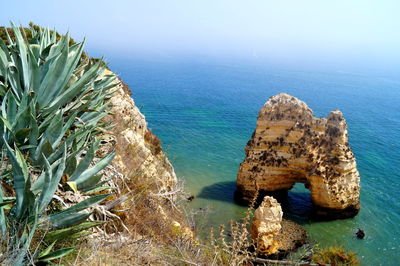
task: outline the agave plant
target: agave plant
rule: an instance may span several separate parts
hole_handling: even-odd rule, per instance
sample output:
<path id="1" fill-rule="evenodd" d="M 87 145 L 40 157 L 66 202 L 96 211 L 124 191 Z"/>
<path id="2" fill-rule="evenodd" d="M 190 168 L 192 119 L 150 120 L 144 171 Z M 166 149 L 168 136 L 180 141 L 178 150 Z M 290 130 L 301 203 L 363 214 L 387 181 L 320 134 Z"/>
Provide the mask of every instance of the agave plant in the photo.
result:
<path id="1" fill-rule="evenodd" d="M 108 113 L 106 101 L 111 95 L 115 77 L 102 75 L 105 67 L 103 61 L 94 62 L 82 59 L 83 43 L 71 45 L 68 33 L 57 40 L 56 32 L 42 29 L 38 31 L 31 27 L 32 38 L 28 40 L 22 30 L 11 23 L 13 37 L 6 31 L 7 45 L 0 38 L 0 138 L 1 160 L 1 183 L 11 187 L 15 193 L 7 195 L 0 185 L 0 233 L 13 236 L 9 249 L 19 250 L 14 264 L 26 264 L 27 255 L 36 231 L 45 227 L 48 232 L 46 238 L 53 243 L 33 259 L 49 261 L 69 253 L 72 249 L 52 251 L 55 241 L 66 236 L 81 234 L 82 231 L 98 224 L 86 221 L 91 214 L 87 208 L 105 199 L 109 195 L 98 195 L 90 197 L 68 209 L 55 210 L 48 207 L 53 200 L 58 189 L 86 192 L 89 196 L 91 191 L 101 192 L 104 182 L 99 172 L 107 166 L 115 156 L 113 152 L 93 163 L 100 144 L 100 133 L 104 131 L 108 125 L 103 123 L 102 118 Z"/>

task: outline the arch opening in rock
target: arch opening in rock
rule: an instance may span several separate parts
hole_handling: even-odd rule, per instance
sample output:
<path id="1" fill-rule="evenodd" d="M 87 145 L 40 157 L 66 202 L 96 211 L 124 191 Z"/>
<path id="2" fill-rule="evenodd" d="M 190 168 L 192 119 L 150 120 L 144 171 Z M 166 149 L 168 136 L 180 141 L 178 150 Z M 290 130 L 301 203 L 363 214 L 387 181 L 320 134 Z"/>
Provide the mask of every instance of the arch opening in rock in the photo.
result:
<path id="1" fill-rule="evenodd" d="M 311 191 L 306 187 L 304 183 L 296 183 L 291 190 L 288 191 L 287 196 L 280 202 L 285 215 L 285 218 L 296 221 L 300 223 L 304 221 L 308 221 L 310 216 L 312 215 L 312 211 L 314 206 L 311 199 Z"/>

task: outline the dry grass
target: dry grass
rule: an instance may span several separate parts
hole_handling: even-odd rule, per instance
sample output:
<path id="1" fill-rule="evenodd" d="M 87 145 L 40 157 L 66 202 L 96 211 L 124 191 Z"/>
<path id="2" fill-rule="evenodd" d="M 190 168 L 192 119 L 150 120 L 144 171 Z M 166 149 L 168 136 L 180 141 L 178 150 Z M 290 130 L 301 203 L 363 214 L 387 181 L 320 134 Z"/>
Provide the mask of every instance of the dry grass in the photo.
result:
<path id="1" fill-rule="evenodd" d="M 149 129 L 146 130 L 144 137 L 145 141 L 150 145 L 150 149 L 153 155 L 159 155 L 162 150 L 161 146 L 161 142 L 159 138 Z"/>
<path id="2" fill-rule="evenodd" d="M 202 241 L 188 238 L 178 238 L 168 247 L 164 247 L 163 253 L 168 262 L 173 265 L 251 265 L 256 255 L 253 241 L 251 239 L 248 228 L 249 228 L 252 214 L 256 197 L 255 197 L 245 216 L 240 222 L 231 221 L 228 231 L 222 224 L 219 228 L 217 236 L 212 228 L 208 238 Z"/>
<path id="3" fill-rule="evenodd" d="M 132 96 L 132 92 L 129 88 L 127 84 L 120 79 L 119 80 L 119 81 L 121 84 L 123 91 L 127 94 L 125 95 Z"/>
<path id="4" fill-rule="evenodd" d="M 241 265 L 252 260 L 256 254 L 250 251 L 253 244 L 248 231 L 252 209 L 251 207 L 241 222 L 232 222 L 228 232 L 222 225 L 216 237 L 212 230 L 207 240 L 201 241 L 187 231 L 192 221 L 184 219 L 192 215 L 187 214 L 164 197 L 151 191 L 156 191 L 157 186 L 153 180 L 138 179 L 133 181 L 135 185 L 127 183 L 120 187 L 130 187 L 130 198 L 118 208 L 126 208 L 112 211 L 122 219 L 108 225 L 106 230 L 100 230 L 88 239 L 87 243 L 81 244 L 79 250 L 71 257 L 61 262 L 67 265 Z M 181 227 L 171 226 L 171 218 L 179 223 Z"/>
<path id="5" fill-rule="evenodd" d="M 157 242 L 170 242 L 173 237 L 178 233 L 176 227 L 173 226 L 172 222 L 177 222 L 184 228 L 188 227 L 181 210 L 176 205 L 176 194 L 180 193 L 181 189 L 179 183 L 174 187 L 174 191 L 165 192 L 163 186 L 157 178 L 147 178 L 139 174 L 129 178 L 122 178 L 116 181 L 118 190 L 115 196 L 115 200 L 123 198 L 125 199 L 110 211 L 115 214 L 121 219 L 113 222 L 113 230 L 107 232 L 120 232 L 124 231 L 130 234 L 146 236 Z"/>
<path id="6" fill-rule="evenodd" d="M 73 259 L 66 260 L 59 262 L 68 265 L 81 266 L 94 265 L 163 265 L 163 258 L 158 255 L 159 246 L 149 238 L 142 238 L 134 239 L 134 237 L 127 237 L 120 234 L 110 235 L 106 236 L 100 233 L 95 236 L 95 238 L 89 239 L 85 244 L 81 245 Z"/>

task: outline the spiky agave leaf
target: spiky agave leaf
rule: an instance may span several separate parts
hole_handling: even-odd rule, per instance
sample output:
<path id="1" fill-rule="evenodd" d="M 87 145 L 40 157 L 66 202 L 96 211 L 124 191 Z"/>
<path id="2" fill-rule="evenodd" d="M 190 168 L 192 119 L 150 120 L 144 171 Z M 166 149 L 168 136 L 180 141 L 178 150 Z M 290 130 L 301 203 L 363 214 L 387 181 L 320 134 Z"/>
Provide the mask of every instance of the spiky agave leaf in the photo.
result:
<path id="1" fill-rule="evenodd" d="M 101 202 L 107 195 L 94 196 L 64 210 L 48 215 L 47 211 L 56 191 L 62 183 L 63 176 L 70 177 L 68 182 L 76 184 L 78 190 L 101 190 L 105 182 L 101 182 L 99 172 L 107 166 L 114 157 L 114 153 L 108 154 L 97 162 L 93 163 L 100 142 L 96 140 L 98 134 L 104 130 L 102 119 L 107 113 L 106 100 L 110 97 L 112 89 L 115 85 L 114 76 L 101 76 L 104 69 L 102 61 L 94 63 L 86 59 L 82 61 L 83 43 L 69 45 L 70 39 L 68 34 L 58 39 L 56 33 L 46 29 L 32 30 L 32 39 L 28 41 L 23 31 L 12 24 L 14 39 L 6 31 L 7 45 L 0 39 L 0 144 L 2 158 L 8 156 L 9 160 L 1 160 L 11 165 L 12 171 L 3 168 L 4 177 L 11 178 L 16 192 L 16 199 L 11 201 L 5 198 L 0 189 L 0 231 L 9 230 L 7 220 L 13 219 L 23 225 L 19 230 L 23 231 L 16 234 L 21 244 L 22 251 L 18 258 L 19 262 L 23 263 L 36 227 L 45 225 L 44 221 L 50 221 L 51 229 L 63 229 L 53 236 L 66 235 L 65 232 L 78 236 L 85 234 L 81 231 L 96 225 L 96 223 L 84 223 L 91 213 L 84 211 L 94 204 Z M 48 260 L 67 254 L 69 250 L 51 252 L 52 246 L 39 258 Z M 10 213 L 6 215 L 3 209 L 10 204 L 14 204 Z M 32 184 L 31 171 L 38 175 Z"/>

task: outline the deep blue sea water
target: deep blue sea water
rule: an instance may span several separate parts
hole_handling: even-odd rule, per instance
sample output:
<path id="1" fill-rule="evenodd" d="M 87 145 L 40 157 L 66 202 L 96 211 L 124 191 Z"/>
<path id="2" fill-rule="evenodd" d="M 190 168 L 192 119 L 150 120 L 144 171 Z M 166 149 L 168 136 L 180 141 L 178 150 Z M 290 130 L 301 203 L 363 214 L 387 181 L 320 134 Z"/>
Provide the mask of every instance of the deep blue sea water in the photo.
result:
<path id="1" fill-rule="evenodd" d="M 323 246 L 340 245 L 355 251 L 362 260 L 362 265 L 400 265 L 400 129 L 400 75 L 376 70 L 360 70 L 346 71 L 339 69 L 304 69 L 300 67 L 278 66 L 271 64 L 182 59 L 144 60 L 133 57 L 118 58 L 108 58 L 111 67 L 131 88 L 136 103 L 145 115 L 150 127 L 160 138 L 178 176 L 185 181 L 186 190 L 197 197 L 189 204 L 192 209 L 208 207 L 209 211 L 206 217 L 206 226 L 215 226 L 243 216 L 246 209 L 235 204 L 233 198 L 236 176 L 239 165 L 244 158 L 244 148 L 254 129 L 258 111 L 270 96 L 283 92 L 291 94 L 306 102 L 317 116 L 327 116 L 331 110 L 341 109 L 348 123 L 350 144 L 357 159 L 358 168 L 361 175 L 361 211 L 355 218 L 328 222 L 311 222 L 303 215 L 309 208 L 309 192 L 300 184 L 295 186 L 290 194 L 291 211 L 286 215 L 302 224 L 312 240 L 319 242 Z M 362 241 L 355 238 L 354 234 L 357 227 L 365 230 L 366 238 Z"/>

